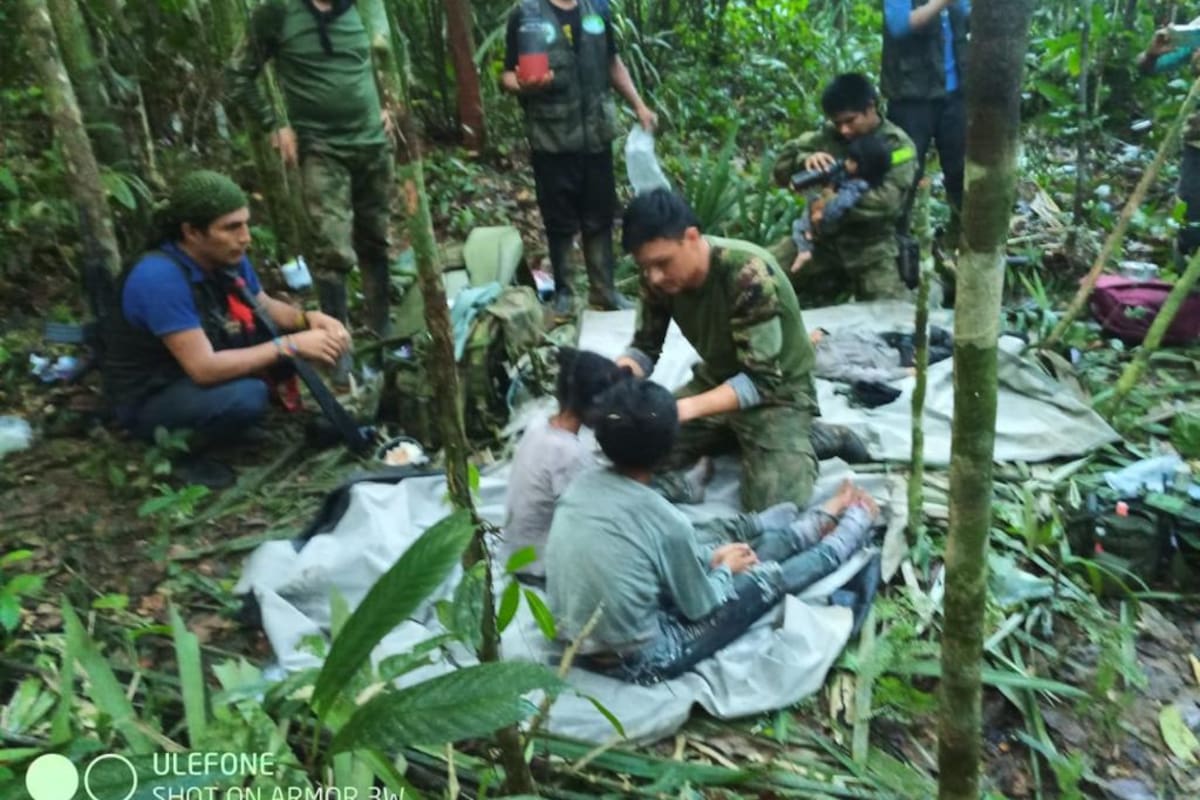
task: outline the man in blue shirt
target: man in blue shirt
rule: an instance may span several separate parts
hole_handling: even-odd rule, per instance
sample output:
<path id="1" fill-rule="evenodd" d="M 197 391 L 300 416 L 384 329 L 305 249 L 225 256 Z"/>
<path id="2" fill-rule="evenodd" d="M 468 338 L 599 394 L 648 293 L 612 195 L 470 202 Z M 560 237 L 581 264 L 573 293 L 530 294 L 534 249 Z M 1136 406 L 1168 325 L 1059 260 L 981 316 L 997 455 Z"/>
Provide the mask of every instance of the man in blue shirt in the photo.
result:
<path id="1" fill-rule="evenodd" d="M 157 427 L 192 430 L 207 442 L 236 437 L 263 417 L 267 403 L 267 386 L 261 376 L 296 356 L 330 364 L 350 348 L 350 336 L 341 322 L 323 313 L 304 311 L 266 295 L 246 255 L 250 243 L 249 212 L 245 195 L 231 179 L 211 171 L 198 171 L 185 176 L 176 186 L 164 215 L 161 244 L 127 269 L 118 286 L 120 312 L 111 320 L 105 357 L 105 386 L 119 421 L 140 437 L 152 438 Z M 255 322 L 250 309 L 239 300 L 234 286 L 241 281 L 280 330 L 293 332 L 273 340 Z"/>
<path id="2" fill-rule="evenodd" d="M 917 149 L 918 162 L 917 181 L 921 178 L 929 145 L 936 142 L 951 211 L 951 222 L 947 237 L 952 251 L 957 244 L 958 214 L 962 205 L 966 120 L 963 88 L 968 48 L 970 0 L 884 0 L 884 18 L 881 90 L 888 101 L 887 116 L 907 133 Z"/>

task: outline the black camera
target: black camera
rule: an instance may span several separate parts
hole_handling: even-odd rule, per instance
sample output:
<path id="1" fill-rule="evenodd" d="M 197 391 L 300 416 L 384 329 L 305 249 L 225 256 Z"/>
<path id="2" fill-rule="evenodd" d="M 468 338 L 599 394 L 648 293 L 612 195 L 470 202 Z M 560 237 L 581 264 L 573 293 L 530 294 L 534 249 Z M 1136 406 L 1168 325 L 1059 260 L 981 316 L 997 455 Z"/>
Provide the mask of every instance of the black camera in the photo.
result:
<path id="1" fill-rule="evenodd" d="M 838 162 L 826 169 L 820 170 L 807 170 L 795 173 L 790 177 L 790 187 L 793 191 L 802 192 L 816 186 L 840 180 L 847 174 L 843 160 Z"/>

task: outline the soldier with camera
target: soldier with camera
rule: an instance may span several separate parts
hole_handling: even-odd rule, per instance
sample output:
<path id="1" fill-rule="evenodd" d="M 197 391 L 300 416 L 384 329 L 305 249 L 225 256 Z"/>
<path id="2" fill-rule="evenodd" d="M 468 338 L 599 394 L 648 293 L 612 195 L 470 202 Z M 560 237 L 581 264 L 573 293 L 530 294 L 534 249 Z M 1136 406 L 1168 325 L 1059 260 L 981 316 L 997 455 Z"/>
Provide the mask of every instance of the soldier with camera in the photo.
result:
<path id="1" fill-rule="evenodd" d="M 789 274 L 798 296 L 805 305 L 832 300 L 849 287 L 857 300 L 905 298 L 909 293 L 897 267 L 898 251 L 896 228 L 917 169 L 912 142 L 902 129 L 880 116 L 875 87 L 865 75 L 853 73 L 837 76 L 824 91 L 821 104 L 829 123 L 820 130 L 809 132 L 785 144 L 773 170 L 776 182 L 789 187 L 798 171 L 832 171 L 844 162 L 854 141 L 870 136 L 883 140 L 890 154 L 890 167 L 879 182 L 864 191 L 833 225 L 812 215 L 824 215 L 821 203 L 809 204 L 804 213 L 809 215 L 811 255 L 804 255 L 791 236 L 770 248 L 780 264 L 789 265 Z"/>

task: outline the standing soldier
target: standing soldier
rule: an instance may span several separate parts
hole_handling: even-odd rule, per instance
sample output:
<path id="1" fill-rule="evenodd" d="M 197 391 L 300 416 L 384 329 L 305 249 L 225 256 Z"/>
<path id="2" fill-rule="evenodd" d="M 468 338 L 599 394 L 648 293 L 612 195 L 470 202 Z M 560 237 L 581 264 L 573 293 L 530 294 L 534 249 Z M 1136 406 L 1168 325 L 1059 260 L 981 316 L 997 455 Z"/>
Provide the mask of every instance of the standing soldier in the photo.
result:
<path id="1" fill-rule="evenodd" d="M 520 97 L 531 151 L 538 203 L 544 223 L 556 288 L 554 312 L 562 316 L 570 313 L 573 299 L 567 264 L 576 233 L 582 232 L 582 248 L 588 275 L 590 305 L 607 310 L 632 308 L 632 303 L 614 288 L 613 224 L 616 206 L 612 143 L 618 133 L 617 115 L 609 89 L 614 89 L 631 105 L 642 127 L 650 132 L 656 124 L 656 116 L 643 102 L 616 50 L 607 0 L 523 0 L 510 13 L 502 88 Z M 535 43 L 548 55 L 549 70 L 532 75 L 517 67 L 522 38 L 539 38 Z"/>
<path id="2" fill-rule="evenodd" d="M 388 335 L 389 203 L 393 171 L 389 116 L 382 106 L 372 66 L 368 32 L 352 0 L 266 0 L 253 10 L 245 39 L 229 72 L 232 97 L 267 132 L 286 163 L 300 166 L 310 252 L 321 310 L 340 321 L 347 321 L 347 275 L 357 263 L 361 271 L 367 326 L 379 336 Z M 256 82 L 268 60 L 273 62 L 286 105 L 287 121 L 278 120 Z M 350 354 L 340 357 L 333 376 L 336 383 L 345 385 L 349 378 Z"/>

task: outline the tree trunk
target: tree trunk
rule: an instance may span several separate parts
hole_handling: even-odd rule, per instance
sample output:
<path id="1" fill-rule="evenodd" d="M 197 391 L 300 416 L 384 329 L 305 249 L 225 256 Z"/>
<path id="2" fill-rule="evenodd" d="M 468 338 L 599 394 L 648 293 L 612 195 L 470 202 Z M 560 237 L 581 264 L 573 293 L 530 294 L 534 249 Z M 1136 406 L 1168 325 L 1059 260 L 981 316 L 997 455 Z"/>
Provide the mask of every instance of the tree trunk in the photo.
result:
<path id="1" fill-rule="evenodd" d="M 484 148 L 486 139 L 485 122 L 479 75 L 474 60 L 475 49 L 472 30 L 472 18 L 468 0 L 443 0 L 447 22 L 447 33 L 456 79 L 457 113 L 463 145 L 469 150 L 478 152 Z"/>
<path id="2" fill-rule="evenodd" d="M 950 527 L 945 559 L 947 574 L 938 732 L 939 796 L 940 800 L 977 800 L 979 793 L 981 722 L 981 669 L 984 620 L 987 597 L 987 546 L 990 527 L 997 388 L 997 352 L 1005 262 L 1005 246 L 1015 192 L 1020 125 L 1020 95 L 1023 59 L 1027 49 L 1032 0 L 979 3 L 972 10 L 972 53 L 967 76 L 966 189 L 963 214 L 962 257 L 959 261 L 954 346 L 954 408 L 950 478 Z"/>
<path id="3" fill-rule="evenodd" d="M 922 177 L 915 190 L 917 194 L 914 203 L 916 210 L 913 220 L 913 234 L 920 245 L 920 272 L 914 328 L 914 343 L 916 376 L 911 401 L 911 464 L 908 489 L 908 530 L 916 561 L 924 568 L 928 549 L 925 531 L 923 506 L 924 454 L 923 416 L 927 386 L 928 354 L 928 315 L 930 282 L 934 279 L 932 262 L 929 211 L 930 180 Z"/>
<path id="4" fill-rule="evenodd" d="M 97 158 L 106 165 L 127 169 L 131 166 L 129 151 L 117 120 L 112 113 L 112 105 L 107 96 L 88 30 L 75 0 L 46 0 L 54 24 L 63 62 L 71 79 L 85 124 L 89 131 Z"/>
<path id="5" fill-rule="evenodd" d="M 468 461 L 469 451 L 465 429 L 453 334 L 442 277 L 442 270 L 424 180 L 420 140 L 415 130 L 409 127 L 401 133 L 407 148 L 408 163 L 399 171 L 409 235 L 418 270 L 418 280 L 424 305 L 424 314 L 431 341 L 426 363 L 437 409 L 437 422 L 443 445 L 443 454 L 449 494 L 453 505 L 475 513 L 470 486 Z M 477 524 L 474 540 L 464 556 L 464 567 L 469 568 L 482 561 L 485 567 L 482 617 L 480 623 L 481 641 L 478 657 L 482 662 L 497 661 L 499 639 L 494 604 L 492 572 L 481 525 Z M 520 734 L 515 725 L 497 730 L 496 739 L 506 776 L 506 793 L 533 795 L 535 790 Z"/>
<path id="6" fill-rule="evenodd" d="M 1088 144 L 1090 129 L 1089 104 L 1089 82 L 1092 8 L 1093 0 L 1080 0 L 1080 11 L 1082 18 L 1079 58 L 1080 70 L 1077 91 L 1076 171 L 1076 177 L 1073 204 L 1073 224 L 1077 229 L 1083 225 L 1085 195 L 1088 182 Z"/>
<path id="7" fill-rule="evenodd" d="M 1123 12 L 1123 29 L 1129 31 L 1134 30 L 1137 17 L 1137 0 L 1125 0 Z"/>
<path id="8" fill-rule="evenodd" d="M 74 91 L 66 69 L 63 64 L 46 0 L 21 0 L 25 16 L 25 30 L 30 59 L 37 71 L 38 78 L 46 97 L 55 136 L 62 150 L 70 187 L 75 200 L 83 210 L 110 272 L 115 276 L 121 271 L 121 259 L 111 215 L 96 158 L 86 132 Z"/>

